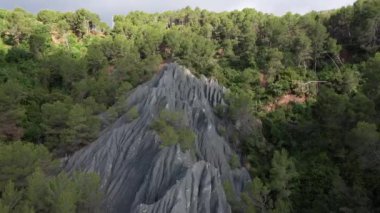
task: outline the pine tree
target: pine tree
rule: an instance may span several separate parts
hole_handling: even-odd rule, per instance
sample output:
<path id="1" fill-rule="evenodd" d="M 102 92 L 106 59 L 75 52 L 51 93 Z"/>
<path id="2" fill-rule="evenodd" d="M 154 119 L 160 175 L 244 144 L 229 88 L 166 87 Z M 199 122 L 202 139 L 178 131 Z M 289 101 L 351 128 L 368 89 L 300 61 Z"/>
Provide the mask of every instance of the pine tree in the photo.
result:
<path id="1" fill-rule="evenodd" d="M 278 212 L 290 212 L 291 205 L 289 199 L 290 194 L 291 196 L 292 183 L 297 176 L 298 175 L 292 158 L 289 157 L 287 152 L 284 148 L 280 151 L 275 151 L 273 156 L 272 163 L 272 167 L 270 170 L 270 189 L 274 191 L 276 195 L 275 198 L 275 210 Z"/>

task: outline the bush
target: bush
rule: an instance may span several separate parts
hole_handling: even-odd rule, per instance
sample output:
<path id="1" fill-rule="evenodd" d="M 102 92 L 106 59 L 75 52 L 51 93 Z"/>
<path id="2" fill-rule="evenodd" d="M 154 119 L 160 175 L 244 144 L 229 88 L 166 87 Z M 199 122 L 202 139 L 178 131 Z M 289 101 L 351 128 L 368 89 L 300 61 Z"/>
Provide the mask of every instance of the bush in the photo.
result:
<path id="1" fill-rule="evenodd" d="M 161 148 L 173 145 L 179 144 L 183 150 L 187 150 L 194 151 L 194 143 L 196 136 L 194 132 L 187 126 L 182 113 L 178 112 L 171 112 L 167 110 L 162 110 L 159 115 L 159 118 L 152 123 L 152 129 L 156 131 L 159 136 L 162 143 L 160 146 Z"/>
<path id="2" fill-rule="evenodd" d="M 172 112 L 168 110 L 162 110 L 159 115 L 159 119 L 160 119 L 168 123 L 169 124 L 178 128 L 182 127 L 186 125 L 185 122 L 183 114 L 180 112 Z"/>
<path id="3" fill-rule="evenodd" d="M 230 180 L 227 180 L 223 182 L 223 187 L 226 197 L 226 198 L 228 202 L 231 206 L 232 212 L 240 212 L 241 210 L 241 204 L 237 198 L 237 196 L 232 183 Z"/>
<path id="4" fill-rule="evenodd" d="M 158 120 L 153 123 L 153 128 L 158 134 L 162 142 L 162 143 L 160 146 L 161 148 L 177 144 L 179 140 L 179 138 L 174 128 L 164 121 L 162 120 Z"/>
<path id="5" fill-rule="evenodd" d="M 16 142 L 8 143 L 0 142 L 0 193 L 8 181 L 12 181 L 17 187 L 21 187 L 25 186 L 26 182 L 26 177 L 30 175 L 39 167 L 45 170 L 49 170 L 53 166 L 54 162 L 52 162 L 50 153 L 48 151 L 43 145 L 35 145 L 31 143 L 23 143 L 18 141 Z"/>
<path id="6" fill-rule="evenodd" d="M 100 177 L 93 173 L 75 173 L 69 176 L 67 173 L 62 172 L 58 174 L 59 166 L 59 162 L 52 159 L 52 156 L 43 145 L 37 145 L 16 141 L 18 142 L 6 143 L 0 142 L 0 212 L 100 212 L 100 205 L 102 198 L 102 194 L 100 190 Z"/>
<path id="7" fill-rule="evenodd" d="M 240 167 L 240 163 L 239 158 L 237 155 L 238 154 L 233 154 L 230 159 L 229 162 L 230 167 L 233 169 L 239 168 Z"/>
<path id="8" fill-rule="evenodd" d="M 179 138 L 179 142 L 182 149 L 187 150 L 194 150 L 194 140 L 195 142 L 196 137 L 195 133 L 191 130 L 187 128 L 186 129 L 184 128 L 185 129 L 180 129 L 178 132 Z"/>
<path id="9" fill-rule="evenodd" d="M 133 120 L 139 117 L 139 114 L 137 106 L 135 106 L 131 108 L 127 113 L 127 117 L 132 120 Z"/>
<path id="10" fill-rule="evenodd" d="M 8 50 L 8 52 L 6 56 L 6 61 L 10 63 L 18 63 L 27 60 L 32 59 L 33 55 L 29 52 L 26 50 L 22 48 L 16 47 L 12 47 L 12 48 Z"/>

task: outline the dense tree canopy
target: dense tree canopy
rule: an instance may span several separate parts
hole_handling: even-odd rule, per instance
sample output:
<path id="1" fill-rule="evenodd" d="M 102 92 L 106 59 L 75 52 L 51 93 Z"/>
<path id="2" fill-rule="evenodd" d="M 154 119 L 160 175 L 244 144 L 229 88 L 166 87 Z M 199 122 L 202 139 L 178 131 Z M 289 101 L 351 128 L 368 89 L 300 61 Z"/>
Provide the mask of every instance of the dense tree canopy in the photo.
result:
<path id="1" fill-rule="evenodd" d="M 114 28 L 110 28 L 95 14 L 84 9 L 66 13 L 44 10 L 35 15 L 20 9 L 0 11 L 0 141 L 0 189 L 0 212 L 71 212 L 96 211 L 100 194 L 92 193 L 99 181 L 95 175 L 69 175 L 55 171 L 51 165 L 52 157 L 63 157 L 92 142 L 103 128 L 125 110 L 120 107 L 127 92 L 150 78 L 163 63 L 176 62 L 186 66 L 195 74 L 215 78 L 231 90 L 225 98 L 229 107 L 221 106 L 214 109 L 227 126 L 218 128 L 240 155 L 231 157 L 231 167 L 246 166 L 252 177 L 252 183 L 248 185 L 238 200 L 229 200 L 235 212 L 376 212 L 380 210 L 379 153 L 380 135 L 380 2 L 376 0 L 358 0 L 355 4 L 334 11 L 314 12 L 302 15 L 288 13 L 280 17 L 259 12 L 252 9 L 218 13 L 189 8 L 153 14 L 138 12 L 114 16 Z M 162 115 L 153 128 L 166 139 L 165 145 L 177 144 L 191 150 L 192 132 L 187 132 L 185 126 L 176 129 L 175 124 Z M 126 114 L 133 120 L 139 113 L 131 109 Z M 233 186 L 226 181 L 226 194 L 233 193 Z"/>

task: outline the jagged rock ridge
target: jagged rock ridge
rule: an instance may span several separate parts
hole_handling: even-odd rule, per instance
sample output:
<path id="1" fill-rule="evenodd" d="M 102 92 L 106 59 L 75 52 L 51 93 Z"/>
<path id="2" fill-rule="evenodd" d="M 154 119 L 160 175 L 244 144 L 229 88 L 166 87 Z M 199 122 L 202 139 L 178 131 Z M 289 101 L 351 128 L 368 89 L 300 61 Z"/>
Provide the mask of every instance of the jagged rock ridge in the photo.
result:
<path id="1" fill-rule="evenodd" d="M 222 96 L 225 89 L 217 84 L 215 80 L 209 80 L 204 77 L 197 78 L 184 68 L 176 64 L 169 64 L 150 81 L 138 87 L 129 95 L 125 104 L 127 110 L 137 106 L 139 117 L 133 120 L 124 115 L 102 132 L 101 136 L 93 143 L 79 151 L 69 158 L 65 166 L 66 170 L 71 171 L 79 170 L 99 173 L 102 180 L 102 188 L 105 194 L 104 208 L 108 212 L 231 212 L 222 185 L 223 181 L 231 181 L 238 194 L 250 178 L 245 169 L 231 169 L 228 162 L 233 152 L 226 141 L 216 130 L 218 120 L 213 112 L 213 107 L 223 102 Z M 183 152 L 178 144 L 170 147 L 160 148 L 160 140 L 156 133 L 150 128 L 151 124 L 163 108 L 172 111 L 180 111 L 184 113 L 189 126 L 197 135 L 195 143 L 196 157 L 188 151 Z"/>

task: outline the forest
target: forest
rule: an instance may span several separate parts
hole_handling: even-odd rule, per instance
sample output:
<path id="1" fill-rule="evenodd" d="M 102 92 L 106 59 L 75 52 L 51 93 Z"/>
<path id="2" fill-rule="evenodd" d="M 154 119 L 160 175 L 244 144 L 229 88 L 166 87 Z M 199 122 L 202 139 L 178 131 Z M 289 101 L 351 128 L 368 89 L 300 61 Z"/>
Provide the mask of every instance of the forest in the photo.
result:
<path id="1" fill-rule="evenodd" d="M 85 9 L 69 12 L 45 10 L 32 14 L 20 8 L 8 11 L 0 8 L 0 212 L 98 212 L 101 198 L 100 179 L 96 174 L 86 173 L 68 174 L 60 170 L 60 160 L 94 141 L 100 132 L 124 112 L 120 104 L 125 100 L 126 94 L 155 75 L 163 64 L 175 62 L 188 68 L 197 76 L 204 76 L 215 79 L 230 91 L 224 97 L 228 105 L 215 107 L 216 114 L 227 123 L 240 125 L 228 125 L 228 140 L 238 155 L 231 159 L 231 166 L 245 166 L 253 180 L 238 200 L 228 196 L 234 191 L 228 181 L 223 185 L 233 212 L 380 212 L 380 0 L 358 0 L 353 5 L 330 11 L 310 12 L 304 15 L 288 13 L 280 17 L 250 9 L 220 13 L 189 7 L 180 10 L 160 13 L 131 12 L 126 15 L 115 15 L 112 28 L 102 21 L 99 16 Z M 260 118 L 260 124 L 251 121 Z"/>

